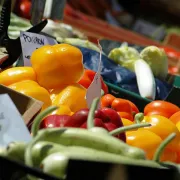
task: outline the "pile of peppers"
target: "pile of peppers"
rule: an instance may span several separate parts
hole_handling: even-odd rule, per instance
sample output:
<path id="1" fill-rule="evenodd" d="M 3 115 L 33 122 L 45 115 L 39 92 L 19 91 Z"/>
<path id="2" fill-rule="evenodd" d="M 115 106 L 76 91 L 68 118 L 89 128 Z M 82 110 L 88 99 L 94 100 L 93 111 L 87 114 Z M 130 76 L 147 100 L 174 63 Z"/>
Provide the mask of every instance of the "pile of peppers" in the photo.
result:
<path id="1" fill-rule="evenodd" d="M 73 46 L 66 44 L 58 44 L 53 46 L 47 45 L 37 49 L 33 52 L 30 60 L 32 67 L 12 67 L 5 70 L 0 73 L 0 84 L 4 85 L 14 90 L 43 102 L 44 103 L 42 109 L 43 110 L 52 105 L 61 106 L 61 107 L 51 114 L 66 114 L 70 115 L 79 110 L 83 108 L 87 108 L 86 99 L 85 101 L 86 90 L 92 82 L 96 72 L 89 70 L 85 70 L 83 64 L 83 56 L 80 50 Z M 101 78 L 102 88 L 105 93 L 109 92 L 107 86 Z"/>
<path id="2" fill-rule="evenodd" d="M 149 127 L 144 127 L 137 130 L 129 130 L 120 134 L 112 134 L 117 138 L 125 142 L 130 145 L 143 149 L 146 153 L 147 159 L 152 160 L 154 155 L 157 148 L 163 141 L 166 138 L 172 133 L 176 133 L 176 138 L 167 146 L 163 152 L 161 157 L 161 161 L 169 161 L 177 163 L 180 162 L 180 108 L 173 104 L 169 102 L 159 100 L 153 101 L 145 106 L 143 114 L 138 108 L 135 104 L 128 100 L 120 98 L 117 98 L 110 94 L 106 94 L 101 97 L 101 108 L 95 111 L 95 116 L 94 120 L 95 126 L 105 128 L 108 132 L 115 131 L 119 128 L 134 125 L 143 125 L 143 123 L 149 123 L 152 125 Z M 64 115 L 52 114 L 45 117 L 41 123 L 41 129 L 48 128 L 68 127 L 77 128 L 83 128 L 87 129 L 87 119 L 89 112 L 89 108 L 83 108 L 73 114 L 69 115 L 65 114 Z"/>
<path id="3" fill-rule="evenodd" d="M 172 163 L 167 162 L 163 163 L 159 160 L 162 153 L 166 146 L 172 142 L 175 137 L 175 133 L 170 134 L 160 145 L 157 149 L 154 156 L 153 160 L 148 160 L 145 153 L 142 149 L 128 145 L 128 144 L 112 136 L 114 134 L 120 134 L 128 130 L 136 128 L 149 127 L 152 125 L 147 123 L 133 125 L 119 128 L 114 131 L 109 132 L 101 127 L 95 127 L 94 124 L 95 112 L 97 109 L 99 98 L 95 98 L 93 102 L 89 111 L 87 119 L 87 129 L 79 128 L 62 127 L 60 128 L 50 128 L 39 130 L 40 122 L 49 114 L 59 107 L 52 106 L 47 109 L 39 114 L 35 119 L 33 123 L 32 130 L 33 138 L 31 142 L 27 144 L 18 142 L 11 143 L 8 147 L 0 150 L 0 155 L 5 157 L 11 159 L 22 162 L 31 167 L 35 167 L 40 169 L 44 172 L 50 175 L 65 179 L 66 177 L 66 171 L 68 164 L 69 159 L 79 159 L 97 161 L 103 162 L 120 163 L 132 165 L 149 167 L 158 168 L 167 168 L 172 165 L 179 169 L 179 166 Z M 34 176 L 27 175 L 29 179 L 36 179 Z"/>
<path id="4" fill-rule="evenodd" d="M 153 101 L 145 106 L 143 114 L 139 111 L 135 104 L 127 100 L 119 98 L 116 98 L 109 94 L 105 94 L 101 99 L 101 107 L 110 107 L 117 111 L 121 118 L 124 126 L 133 124 L 150 123 L 152 126 L 139 129 L 136 131 L 126 131 L 126 143 L 133 146 L 143 149 L 146 153 L 148 159 L 152 159 L 157 148 L 166 137 L 172 133 L 176 133 L 176 138 L 166 147 L 161 157 L 161 161 L 169 161 L 179 163 L 180 161 L 180 108 L 173 104 L 169 102 L 158 100 Z"/>

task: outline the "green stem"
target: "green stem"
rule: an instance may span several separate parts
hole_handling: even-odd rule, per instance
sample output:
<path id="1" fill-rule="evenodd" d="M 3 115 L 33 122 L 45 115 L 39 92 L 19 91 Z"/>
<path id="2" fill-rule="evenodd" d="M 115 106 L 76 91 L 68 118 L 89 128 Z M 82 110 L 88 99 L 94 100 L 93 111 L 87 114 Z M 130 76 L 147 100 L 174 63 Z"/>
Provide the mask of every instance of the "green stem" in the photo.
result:
<path id="1" fill-rule="evenodd" d="M 95 110 L 97 109 L 99 101 L 100 101 L 100 98 L 95 98 L 92 103 L 91 106 L 90 110 L 89 111 L 87 122 L 87 129 L 90 129 L 94 127 L 94 120 Z"/>
<path id="2" fill-rule="evenodd" d="M 152 125 L 148 123 L 142 123 L 140 124 L 135 124 L 127 126 L 124 126 L 116 129 L 108 133 L 111 135 L 116 135 L 120 134 L 129 130 L 131 130 L 143 127 L 148 127 Z"/>
<path id="3" fill-rule="evenodd" d="M 141 123 L 144 118 L 144 114 L 143 113 L 139 113 L 135 115 L 134 119 L 137 124 Z"/>
<path id="4" fill-rule="evenodd" d="M 176 134 L 177 133 L 172 133 L 165 139 L 164 139 L 157 149 L 154 155 L 153 160 L 157 162 L 160 162 L 160 158 L 164 150 L 169 143 L 175 138 Z"/>
<path id="5" fill-rule="evenodd" d="M 37 115 L 33 122 L 31 130 L 33 137 L 35 137 L 36 136 L 39 129 L 40 124 L 43 119 L 49 114 L 55 110 L 59 108 L 60 107 L 55 106 L 51 106 L 49 107 L 42 112 Z"/>

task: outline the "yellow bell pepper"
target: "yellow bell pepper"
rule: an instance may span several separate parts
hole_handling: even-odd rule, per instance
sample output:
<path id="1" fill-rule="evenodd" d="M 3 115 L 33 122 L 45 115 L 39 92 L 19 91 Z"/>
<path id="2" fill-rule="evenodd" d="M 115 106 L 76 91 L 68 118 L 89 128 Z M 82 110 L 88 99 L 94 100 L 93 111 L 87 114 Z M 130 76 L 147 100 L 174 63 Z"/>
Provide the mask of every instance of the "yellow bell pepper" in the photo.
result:
<path id="1" fill-rule="evenodd" d="M 84 70 L 83 65 L 83 56 L 80 50 L 77 48 L 71 45 L 65 44 L 57 44 L 57 45 L 50 46 L 52 45 L 46 45 L 41 47 L 33 52 L 31 56 L 31 60 L 32 67 L 34 70 L 37 76 L 37 81 L 41 86 L 46 88 L 47 89 L 55 89 L 62 85 L 63 84 L 70 84 L 78 82 L 83 74 Z"/>
<path id="2" fill-rule="evenodd" d="M 87 108 L 87 105 L 85 97 L 86 95 L 86 89 L 82 86 L 76 83 L 73 83 L 75 84 L 61 86 L 59 89 L 52 90 L 50 94 L 51 94 L 52 104 L 57 106 L 64 105 L 68 106 L 72 112 L 75 112 L 83 108 Z"/>
<path id="3" fill-rule="evenodd" d="M 44 88 L 40 86 L 37 82 L 30 80 L 25 80 L 23 81 L 17 82 L 8 86 L 10 88 L 21 93 L 26 95 L 43 102 L 44 103 L 42 109 L 42 110 L 46 108 L 52 104 L 50 97 L 50 95 L 48 91 Z"/>
<path id="4" fill-rule="evenodd" d="M 36 81 L 36 75 L 32 67 L 14 67 L 7 69 L 1 72 L 0 75 L 0 84 L 7 86 L 11 84 L 25 80 L 31 80 Z"/>
<path id="5" fill-rule="evenodd" d="M 124 126 L 128 126 L 133 124 L 135 123 L 125 118 L 121 118 L 123 125 Z"/>
<path id="6" fill-rule="evenodd" d="M 72 112 L 71 112 L 70 108 L 68 106 L 64 105 L 60 105 L 60 107 L 56 110 L 49 114 L 54 115 L 70 115 L 70 116 L 74 113 Z"/>

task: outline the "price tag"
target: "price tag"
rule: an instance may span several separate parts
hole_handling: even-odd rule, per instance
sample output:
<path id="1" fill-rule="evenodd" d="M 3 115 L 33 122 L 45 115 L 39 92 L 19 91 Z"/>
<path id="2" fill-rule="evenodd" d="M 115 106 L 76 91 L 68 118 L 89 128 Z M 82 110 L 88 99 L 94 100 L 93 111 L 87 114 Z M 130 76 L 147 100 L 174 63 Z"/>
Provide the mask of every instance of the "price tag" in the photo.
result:
<path id="1" fill-rule="evenodd" d="M 20 34 L 20 38 L 21 42 L 22 50 L 24 65 L 25 66 L 31 66 L 30 59 L 31 55 L 33 51 L 40 47 L 48 44 L 51 45 L 57 44 L 56 40 L 52 38 L 42 35 L 34 33 L 26 32 L 22 32 L 21 30 Z"/>
<path id="2" fill-rule="evenodd" d="M 101 76 L 100 74 L 102 69 L 101 65 L 102 53 L 102 48 L 100 44 L 99 43 L 98 41 L 98 45 L 100 49 L 100 58 L 98 66 L 98 70 L 94 77 L 93 81 L 92 82 L 87 90 L 86 97 L 86 99 L 87 103 L 89 109 L 91 105 L 93 100 L 95 99 L 93 98 L 101 97 Z M 100 109 L 100 104 L 99 107 Z"/>
<path id="3" fill-rule="evenodd" d="M 16 108 L 16 107 L 10 97 L 6 94 L 2 94 L 1 96 L 0 94 L 0 146 L 6 146 L 10 143 L 14 141 L 27 142 L 28 142 L 31 140 L 31 136 L 25 124 L 23 119 L 22 119 L 20 114 Z"/>

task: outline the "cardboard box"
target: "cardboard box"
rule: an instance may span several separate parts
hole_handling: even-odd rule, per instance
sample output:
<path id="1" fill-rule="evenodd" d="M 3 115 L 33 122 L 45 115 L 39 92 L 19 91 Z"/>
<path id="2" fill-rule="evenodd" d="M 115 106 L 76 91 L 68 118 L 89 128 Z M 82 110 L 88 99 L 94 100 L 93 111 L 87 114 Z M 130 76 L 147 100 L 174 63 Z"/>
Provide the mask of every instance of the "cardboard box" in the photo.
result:
<path id="1" fill-rule="evenodd" d="M 0 85 L 0 94 L 8 94 L 14 103 L 16 107 L 19 111 L 23 118 L 26 125 L 27 125 L 34 116 L 41 110 L 43 103 L 43 102 L 37 100 L 25 95 L 15 91 L 9 88 L 2 85 Z"/>

